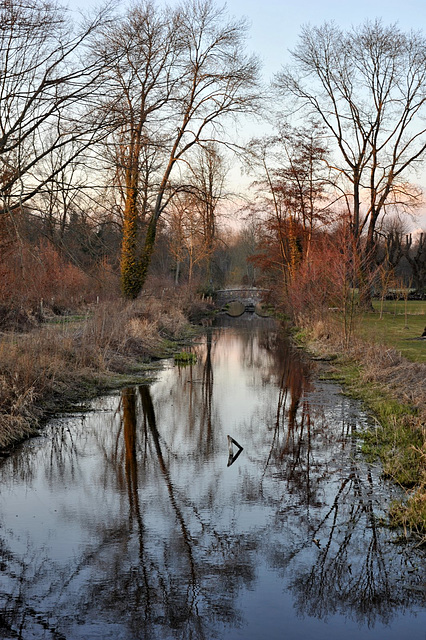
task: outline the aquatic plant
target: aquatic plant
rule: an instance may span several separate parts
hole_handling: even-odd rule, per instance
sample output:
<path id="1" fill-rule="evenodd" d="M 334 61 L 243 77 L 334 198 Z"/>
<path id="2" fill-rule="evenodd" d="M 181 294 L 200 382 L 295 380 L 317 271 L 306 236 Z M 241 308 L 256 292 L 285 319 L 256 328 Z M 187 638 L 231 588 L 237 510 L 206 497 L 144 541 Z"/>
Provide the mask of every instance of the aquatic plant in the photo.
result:
<path id="1" fill-rule="evenodd" d="M 178 364 L 182 366 L 186 366 L 191 364 L 195 364 L 197 360 L 196 354 L 192 352 L 182 351 L 174 355 L 174 359 L 176 364 Z"/>

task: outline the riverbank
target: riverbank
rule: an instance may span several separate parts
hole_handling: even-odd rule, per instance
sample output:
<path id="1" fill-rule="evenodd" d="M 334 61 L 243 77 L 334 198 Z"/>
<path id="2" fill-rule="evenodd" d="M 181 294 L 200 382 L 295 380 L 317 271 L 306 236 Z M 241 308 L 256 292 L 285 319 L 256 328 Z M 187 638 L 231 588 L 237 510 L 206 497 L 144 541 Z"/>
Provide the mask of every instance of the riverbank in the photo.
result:
<path id="1" fill-rule="evenodd" d="M 42 323 L 25 332 L 9 331 L 0 334 L 0 452 L 4 453 L 19 442 L 35 433 L 46 418 L 55 413 L 68 410 L 107 390 L 145 381 L 152 378 L 156 360 L 173 355 L 193 336 L 194 329 L 189 322 L 207 311 L 207 305 L 190 291 L 164 291 L 160 298 L 148 295 L 134 302 L 116 301 L 96 305 L 79 315 L 47 316 Z"/>
<path id="2" fill-rule="evenodd" d="M 0 465 L 2 496 L 2 591 L 5 633 L 11 638 L 102 638 L 106 640 L 145 638 L 256 638 L 281 639 L 285 628 L 290 638 L 362 638 L 366 640 L 397 639 L 405 632 L 420 639 L 426 626 L 424 599 L 424 553 L 410 545 L 398 544 L 398 535 L 380 526 L 376 519 L 384 514 L 393 488 L 383 479 L 379 465 L 368 465 L 346 436 L 351 424 L 363 424 L 366 419 L 357 402 L 342 396 L 335 384 L 312 385 L 306 356 L 277 332 L 272 322 L 252 315 L 237 319 L 219 315 L 215 330 L 198 335 L 192 350 L 197 356 L 191 368 L 163 367 L 152 384 L 132 387 L 98 398 L 87 413 L 53 419 L 43 430 L 43 436 L 12 452 Z M 229 435 L 244 448 L 229 448 Z"/>
<path id="3" fill-rule="evenodd" d="M 296 339 L 301 342 L 315 358 L 324 360 L 327 364 L 323 376 L 341 382 L 346 392 L 352 396 L 361 399 L 370 413 L 374 427 L 362 434 L 364 452 L 369 458 L 380 457 L 384 473 L 405 489 L 406 500 L 392 504 L 390 515 L 390 526 L 403 526 L 407 535 L 417 535 L 421 544 L 426 544 L 426 363 L 414 362 L 403 357 L 399 351 L 382 344 L 374 344 L 354 334 L 349 341 L 344 339 L 339 319 L 331 313 L 330 316 L 319 321 L 308 323 L 296 335 Z"/>
<path id="4" fill-rule="evenodd" d="M 17 443 L 36 433 L 43 421 L 53 414 L 81 406 L 87 400 L 108 390 L 139 383 L 152 379 L 156 361 L 180 351 L 195 333 L 190 322 L 201 318 L 208 310 L 208 305 L 190 291 L 170 290 L 159 298 L 149 295 L 131 303 L 120 300 L 94 306 L 81 315 L 45 318 L 43 323 L 25 332 L 10 331 L 0 334 L 0 452 L 5 453 Z M 330 315 L 329 319 L 307 325 L 297 336 L 314 357 L 327 361 L 326 376 L 342 383 L 349 394 L 361 399 L 370 410 L 375 428 L 363 434 L 363 449 L 368 457 L 379 456 L 385 473 L 406 490 L 407 500 L 392 506 L 391 523 L 417 535 L 426 543 L 426 364 L 408 361 L 396 350 L 353 337 L 349 343 L 343 339 L 341 328 L 335 315 Z"/>

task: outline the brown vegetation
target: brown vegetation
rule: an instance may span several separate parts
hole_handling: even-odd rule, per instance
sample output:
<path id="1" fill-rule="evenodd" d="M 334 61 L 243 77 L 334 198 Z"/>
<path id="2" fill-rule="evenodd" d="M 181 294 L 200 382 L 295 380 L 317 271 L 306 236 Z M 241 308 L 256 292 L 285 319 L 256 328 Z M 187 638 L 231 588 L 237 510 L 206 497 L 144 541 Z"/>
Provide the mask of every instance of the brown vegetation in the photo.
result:
<path id="1" fill-rule="evenodd" d="M 10 332 L 0 334 L 0 448 L 4 449 L 33 433 L 46 413 L 63 409 L 73 403 L 82 402 L 89 396 L 103 389 L 128 381 L 129 375 L 140 378 L 147 375 L 147 365 L 153 357 L 160 357 L 171 353 L 170 341 L 184 340 L 190 330 L 186 316 L 199 313 L 203 303 L 189 290 L 169 290 L 162 288 L 158 299 L 147 293 L 145 297 L 131 303 L 119 300 L 97 304 L 87 309 L 85 316 L 73 320 L 66 316 L 56 318 L 33 328 L 26 333 Z"/>
<path id="2" fill-rule="evenodd" d="M 34 245 L 27 240 L 17 237 L 8 251 L 0 255 L 0 330 L 21 328 L 27 329 L 36 324 L 47 314 L 63 314 L 97 301 L 116 299 L 119 292 L 119 280 L 106 259 L 96 262 L 84 269 L 79 266 L 50 242 L 43 239 Z"/>

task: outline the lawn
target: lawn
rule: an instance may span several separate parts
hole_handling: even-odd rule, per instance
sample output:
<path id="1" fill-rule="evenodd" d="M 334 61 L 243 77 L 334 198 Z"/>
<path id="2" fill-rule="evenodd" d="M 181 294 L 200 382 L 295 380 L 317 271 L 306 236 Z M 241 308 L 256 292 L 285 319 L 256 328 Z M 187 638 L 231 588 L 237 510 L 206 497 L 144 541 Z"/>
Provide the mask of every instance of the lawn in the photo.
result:
<path id="1" fill-rule="evenodd" d="M 426 326 L 426 301 L 408 301 L 406 306 L 403 300 L 397 301 L 385 301 L 383 307 L 383 315 L 380 319 L 380 301 L 374 301 L 375 312 L 366 313 L 357 319 L 356 330 L 359 335 L 370 342 L 383 344 L 400 351 L 403 356 L 414 362 L 426 362 L 426 340 L 418 340 Z"/>

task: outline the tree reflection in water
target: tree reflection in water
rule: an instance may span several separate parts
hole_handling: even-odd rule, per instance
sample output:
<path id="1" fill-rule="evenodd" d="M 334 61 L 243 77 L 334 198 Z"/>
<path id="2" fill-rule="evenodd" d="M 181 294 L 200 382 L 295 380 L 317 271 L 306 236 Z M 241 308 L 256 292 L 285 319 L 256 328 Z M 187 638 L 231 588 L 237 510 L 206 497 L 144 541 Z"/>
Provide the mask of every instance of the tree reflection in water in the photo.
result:
<path id="1" fill-rule="evenodd" d="M 280 576 L 280 586 L 271 599 L 271 610 L 282 610 L 280 624 L 288 624 L 294 614 L 325 619 L 336 614 L 371 628 L 422 604 L 422 571 L 414 569 L 422 560 L 407 549 L 388 544 L 389 534 L 376 526 L 385 488 L 379 483 L 378 474 L 361 461 L 353 434 L 364 419 L 355 406 L 329 385 L 310 382 L 309 367 L 272 326 L 265 331 L 224 329 L 208 332 L 197 348 L 198 363 L 185 368 L 167 368 L 154 385 L 122 390 L 119 399 L 102 400 L 111 407 L 80 420 L 65 420 L 53 427 L 50 436 L 4 461 L 0 469 L 4 497 L 1 554 L 2 565 L 0 637 L 39 638 L 231 638 L 233 631 L 250 623 L 249 595 L 261 588 L 259 575 Z M 245 449 L 234 465 L 228 468 L 227 432 Z M 265 636 L 274 637 L 268 607 L 259 614 Z M 32 517 L 38 528 L 27 523 L 32 511 L 24 495 L 40 501 Z M 23 528 L 18 528 L 13 516 L 22 501 Z M 330 627 L 328 637 L 342 637 Z"/>

